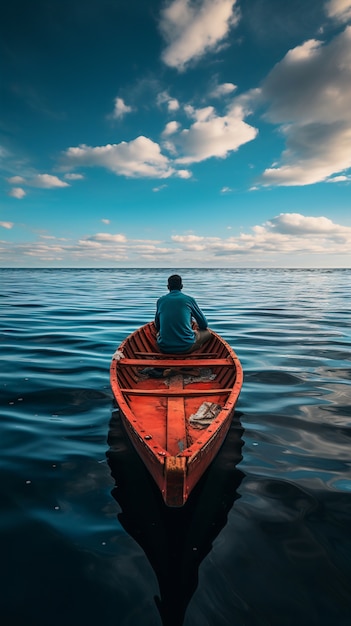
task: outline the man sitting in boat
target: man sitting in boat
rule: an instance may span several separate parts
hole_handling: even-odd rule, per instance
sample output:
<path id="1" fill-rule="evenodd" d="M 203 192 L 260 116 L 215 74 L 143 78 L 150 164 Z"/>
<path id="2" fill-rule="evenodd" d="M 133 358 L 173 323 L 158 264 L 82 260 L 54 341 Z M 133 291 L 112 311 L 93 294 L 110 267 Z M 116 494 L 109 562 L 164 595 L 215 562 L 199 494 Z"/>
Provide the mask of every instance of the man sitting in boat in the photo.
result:
<path id="1" fill-rule="evenodd" d="M 169 293 L 159 298 L 157 304 L 155 319 L 155 325 L 158 332 L 157 337 L 157 342 L 161 351 L 165 353 L 187 353 L 192 352 L 201 346 L 211 337 L 206 318 L 199 307 L 194 298 L 181 292 L 183 286 L 181 276 L 175 274 L 168 277 L 168 285 Z M 194 329 L 192 325 L 194 319 L 197 324 L 199 329 Z"/>

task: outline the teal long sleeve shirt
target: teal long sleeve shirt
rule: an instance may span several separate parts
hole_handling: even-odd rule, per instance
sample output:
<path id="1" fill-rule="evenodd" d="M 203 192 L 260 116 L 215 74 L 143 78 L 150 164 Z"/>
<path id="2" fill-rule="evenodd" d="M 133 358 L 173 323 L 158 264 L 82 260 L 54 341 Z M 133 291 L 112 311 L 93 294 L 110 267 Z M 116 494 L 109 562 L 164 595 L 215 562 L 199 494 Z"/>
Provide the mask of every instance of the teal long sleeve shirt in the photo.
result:
<path id="1" fill-rule="evenodd" d="M 171 353 L 180 353 L 185 352 L 190 349 L 195 340 L 195 334 L 192 325 L 192 318 L 196 321 L 200 329 L 206 329 L 208 325 L 207 320 L 193 297 L 184 294 L 179 290 L 172 290 L 167 294 L 159 298 L 157 302 L 155 321 L 156 328 L 159 333 L 158 338 L 158 344 L 161 351 Z"/>

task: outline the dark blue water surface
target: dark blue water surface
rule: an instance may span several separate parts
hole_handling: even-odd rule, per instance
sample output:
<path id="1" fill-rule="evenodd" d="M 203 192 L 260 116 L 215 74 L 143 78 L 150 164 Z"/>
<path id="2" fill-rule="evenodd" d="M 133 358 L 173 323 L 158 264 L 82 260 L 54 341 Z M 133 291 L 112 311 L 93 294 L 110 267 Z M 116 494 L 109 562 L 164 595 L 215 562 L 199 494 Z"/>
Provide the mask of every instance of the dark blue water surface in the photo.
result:
<path id="1" fill-rule="evenodd" d="M 351 409 L 351 270 L 182 270 L 184 291 L 197 298 L 212 327 L 233 346 L 241 360 L 246 377 L 231 430 L 220 453 L 184 508 L 175 510 L 165 507 L 155 486 L 124 435 L 109 384 L 109 359 L 121 341 L 132 331 L 154 317 L 156 298 L 166 292 L 167 277 L 174 270 L 0 270 L 1 411 L 0 432 L 1 493 L 0 500 L 0 626 L 89 626 L 112 624 L 123 626 L 349 626 L 351 619 L 351 477 L 350 465 Z"/>

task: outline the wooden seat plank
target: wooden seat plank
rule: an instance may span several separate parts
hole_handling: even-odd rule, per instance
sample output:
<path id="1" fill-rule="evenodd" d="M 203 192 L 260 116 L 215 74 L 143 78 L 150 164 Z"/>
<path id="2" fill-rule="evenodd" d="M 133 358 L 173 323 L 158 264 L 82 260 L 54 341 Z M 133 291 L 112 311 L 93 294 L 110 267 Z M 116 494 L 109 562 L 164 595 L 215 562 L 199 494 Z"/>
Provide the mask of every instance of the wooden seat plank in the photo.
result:
<path id="1" fill-rule="evenodd" d="M 166 356 L 173 359 L 175 358 L 179 359 L 180 358 L 185 359 L 189 357 L 193 358 L 200 357 L 198 358 L 207 357 L 218 358 L 218 354 L 213 352 L 203 352 L 197 355 L 193 353 L 187 354 L 181 353 L 169 354 L 171 353 L 149 352 L 143 352 L 135 351 L 134 354 L 138 356 L 144 356 L 148 357 L 149 356 L 163 358 Z"/>
<path id="2" fill-rule="evenodd" d="M 175 362 L 173 359 L 164 359 L 160 360 L 150 359 L 141 359 L 123 358 L 117 361 L 118 366 L 122 366 L 159 367 L 161 366 L 166 368 L 177 367 L 191 368 L 195 367 L 216 366 L 234 366 L 234 362 L 229 356 L 228 358 L 204 359 L 184 359 Z"/>
<path id="3" fill-rule="evenodd" d="M 228 394 L 232 392 L 233 388 L 218 388 L 216 389 L 212 388 L 204 390 L 205 389 L 188 389 L 176 390 L 171 388 L 163 389 L 151 389 L 129 388 L 121 388 L 120 391 L 124 394 L 134 395 L 157 396 L 167 396 L 178 395 L 185 396 L 192 396 L 223 395 Z"/>

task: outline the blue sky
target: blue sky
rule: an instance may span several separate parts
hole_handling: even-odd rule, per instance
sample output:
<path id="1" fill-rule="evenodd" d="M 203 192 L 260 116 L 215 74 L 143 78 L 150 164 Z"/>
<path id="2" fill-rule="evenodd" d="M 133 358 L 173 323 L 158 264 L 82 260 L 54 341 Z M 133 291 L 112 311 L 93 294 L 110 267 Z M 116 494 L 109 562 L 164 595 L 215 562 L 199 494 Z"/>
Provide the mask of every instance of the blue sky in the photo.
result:
<path id="1" fill-rule="evenodd" d="M 351 267 L 351 0 L 83 0 L 16 0 L 3 7 L 0 28 L 1 67 L 0 112 L 0 267 L 329 267 Z"/>

